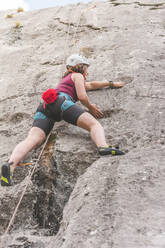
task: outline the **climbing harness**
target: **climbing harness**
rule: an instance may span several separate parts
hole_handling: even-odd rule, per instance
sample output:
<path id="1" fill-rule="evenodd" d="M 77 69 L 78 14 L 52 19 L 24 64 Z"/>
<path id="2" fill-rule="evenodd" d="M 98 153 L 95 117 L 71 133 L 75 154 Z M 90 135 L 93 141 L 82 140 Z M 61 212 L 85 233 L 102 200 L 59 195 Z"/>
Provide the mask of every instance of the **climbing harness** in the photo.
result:
<path id="1" fill-rule="evenodd" d="M 50 105 L 51 104 L 56 103 L 54 102 L 58 99 L 56 98 L 63 98 L 64 100 L 62 104 L 61 105 L 61 110 L 62 112 L 66 110 L 70 107 L 74 105 L 74 101 L 73 101 L 72 97 L 65 93 L 61 92 L 57 93 L 55 89 L 49 89 L 43 93 L 42 96 L 42 97 L 44 101 L 43 107 L 46 113 L 49 110 L 47 109 Z M 39 117 L 41 119 L 45 119 L 45 115 L 43 113 L 39 112 L 37 112 L 34 118 L 35 119 L 37 119 Z M 52 113 L 52 117 L 53 119 L 53 115 Z"/>
<path id="2" fill-rule="evenodd" d="M 65 100 L 64 101 L 61 106 L 61 110 L 62 112 L 66 110 L 70 107 L 74 105 L 75 104 L 73 99 L 72 98 L 72 97 L 67 94 L 63 92 L 61 92 L 60 91 L 59 96 L 64 97 Z"/>
<path id="3" fill-rule="evenodd" d="M 45 115 L 41 112 L 37 112 L 34 117 L 33 119 L 35 120 L 39 119 L 43 119 L 42 120 L 47 118 L 46 115 Z"/>
<path id="4" fill-rule="evenodd" d="M 67 93 L 61 92 L 60 93 L 59 91 L 58 96 L 55 100 L 50 103 L 45 103 L 45 102 L 42 104 L 43 108 L 42 112 L 37 112 L 34 117 L 34 120 L 40 118 L 40 119 L 44 119 L 48 117 L 49 118 L 55 121 L 61 121 L 63 118 L 63 112 L 67 110 L 69 108 L 75 104 L 75 103 L 71 96 L 70 97 Z"/>

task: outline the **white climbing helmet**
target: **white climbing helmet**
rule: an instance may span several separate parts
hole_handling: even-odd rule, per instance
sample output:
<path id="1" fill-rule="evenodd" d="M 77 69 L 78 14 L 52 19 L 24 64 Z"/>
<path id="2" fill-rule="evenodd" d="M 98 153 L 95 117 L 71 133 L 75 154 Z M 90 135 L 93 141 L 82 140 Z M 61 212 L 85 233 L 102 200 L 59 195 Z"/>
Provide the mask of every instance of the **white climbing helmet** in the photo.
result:
<path id="1" fill-rule="evenodd" d="M 73 54 L 67 58 L 66 63 L 66 67 L 70 66 L 74 66 L 78 64 L 84 64 L 89 66 L 90 65 L 88 59 L 85 57 L 81 55 L 77 54 Z"/>

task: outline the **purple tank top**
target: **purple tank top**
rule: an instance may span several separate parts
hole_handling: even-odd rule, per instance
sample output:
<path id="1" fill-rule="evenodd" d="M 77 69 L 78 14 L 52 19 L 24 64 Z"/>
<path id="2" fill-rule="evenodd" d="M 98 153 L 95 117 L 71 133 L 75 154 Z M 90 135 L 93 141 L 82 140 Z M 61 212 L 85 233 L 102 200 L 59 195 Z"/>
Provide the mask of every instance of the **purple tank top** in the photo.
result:
<path id="1" fill-rule="evenodd" d="M 75 85 L 72 79 L 71 80 L 72 73 L 70 73 L 70 74 L 63 78 L 60 82 L 56 89 L 58 93 L 59 92 L 63 92 L 66 93 L 70 96 L 72 97 L 72 98 L 75 102 L 78 101 L 77 93 L 76 92 Z"/>

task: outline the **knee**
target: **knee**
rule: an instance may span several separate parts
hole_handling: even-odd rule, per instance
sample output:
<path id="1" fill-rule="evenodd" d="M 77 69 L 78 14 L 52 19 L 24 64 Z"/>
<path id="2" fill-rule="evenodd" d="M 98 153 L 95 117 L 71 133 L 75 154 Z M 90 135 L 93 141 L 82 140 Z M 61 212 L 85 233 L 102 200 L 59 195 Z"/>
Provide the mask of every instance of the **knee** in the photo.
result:
<path id="1" fill-rule="evenodd" d="M 29 143 L 31 145 L 32 149 L 36 149 L 38 147 L 44 142 L 45 138 L 41 136 L 37 135 L 32 135 L 34 136 L 30 135 L 27 137 L 28 144 Z"/>
<path id="2" fill-rule="evenodd" d="M 100 121 L 95 120 L 90 127 L 90 132 L 93 128 L 93 130 L 99 129 L 103 129 L 102 125 L 98 122 Z"/>
<path id="3" fill-rule="evenodd" d="M 44 139 L 40 137 L 37 137 L 34 142 L 34 149 L 38 147 L 43 143 Z"/>

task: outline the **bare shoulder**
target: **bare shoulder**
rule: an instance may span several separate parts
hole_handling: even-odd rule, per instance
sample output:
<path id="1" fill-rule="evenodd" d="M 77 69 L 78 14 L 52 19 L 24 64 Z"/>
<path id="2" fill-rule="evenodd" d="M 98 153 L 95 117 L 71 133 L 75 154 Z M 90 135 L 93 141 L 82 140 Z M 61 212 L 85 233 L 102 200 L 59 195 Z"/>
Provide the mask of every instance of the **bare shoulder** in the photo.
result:
<path id="1" fill-rule="evenodd" d="M 71 77 L 74 82 L 79 80 L 83 80 L 84 82 L 84 78 L 82 74 L 80 73 L 73 73 Z"/>

